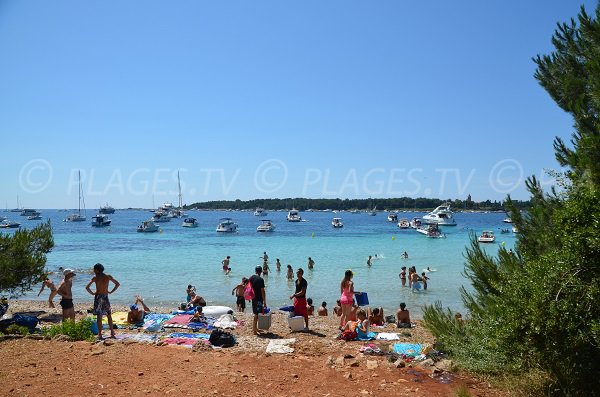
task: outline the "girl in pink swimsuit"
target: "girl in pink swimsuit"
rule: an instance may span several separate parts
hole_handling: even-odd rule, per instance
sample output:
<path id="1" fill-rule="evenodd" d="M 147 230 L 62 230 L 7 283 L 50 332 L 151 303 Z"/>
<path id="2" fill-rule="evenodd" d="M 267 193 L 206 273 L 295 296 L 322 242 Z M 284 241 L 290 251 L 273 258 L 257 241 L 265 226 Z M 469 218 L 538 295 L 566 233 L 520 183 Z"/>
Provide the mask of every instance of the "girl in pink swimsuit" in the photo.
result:
<path id="1" fill-rule="evenodd" d="M 352 281 L 353 275 L 352 270 L 347 270 L 343 279 L 340 286 L 341 292 L 341 296 L 340 300 L 342 311 L 340 322 L 340 327 L 344 327 L 348 319 L 348 316 L 352 308 L 354 296 L 354 286 Z"/>

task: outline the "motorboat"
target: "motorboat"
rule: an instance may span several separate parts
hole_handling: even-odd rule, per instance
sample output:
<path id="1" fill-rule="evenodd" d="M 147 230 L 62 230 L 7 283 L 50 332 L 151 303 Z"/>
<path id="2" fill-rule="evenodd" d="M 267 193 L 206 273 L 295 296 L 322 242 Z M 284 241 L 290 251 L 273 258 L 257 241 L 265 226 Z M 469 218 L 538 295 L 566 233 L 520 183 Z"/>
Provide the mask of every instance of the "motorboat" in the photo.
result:
<path id="1" fill-rule="evenodd" d="M 506 218 L 502 221 L 505 223 L 507 223 L 511 224 L 512 223 L 512 219 L 509 217 Z"/>
<path id="2" fill-rule="evenodd" d="M 512 228 L 512 232 L 516 234 L 517 233 L 519 233 L 517 228 L 513 226 Z"/>
<path id="3" fill-rule="evenodd" d="M 8 220 L 9 219 L 6 219 L 1 222 L 0 223 L 0 228 L 18 228 L 20 227 L 20 223 Z"/>
<path id="4" fill-rule="evenodd" d="M 157 210 L 159 211 L 155 211 L 154 216 L 150 219 L 154 222 L 159 223 L 170 222 L 172 218 L 172 217 L 169 212 L 167 212 L 163 210 Z"/>
<path id="5" fill-rule="evenodd" d="M 217 232 L 226 233 L 232 233 L 237 232 L 237 229 L 238 225 L 230 218 L 221 218 L 218 225 L 216 229 Z"/>
<path id="6" fill-rule="evenodd" d="M 387 219 L 388 221 L 394 223 L 398 222 L 398 218 L 397 214 L 393 212 L 388 214 Z"/>
<path id="7" fill-rule="evenodd" d="M 483 231 L 481 235 L 478 237 L 478 241 L 481 243 L 494 243 L 495 241 L 495 236 L 493 231 Z"/>
<path id="8" fill-rule="evenodd" d="M 81 222 L 86 221 L 85 210 L 85 204 L 84 202 L 83 209 L 83 215 L 81 214 L 81 210 L 83 198 L 83 190 L 81 182 L 80 170 L 78 173 L 79 180 L 78 203 L 78 208 L 77 213 L 70 214 L 68 217 L 63 220 L 66 222 Z"/>
<path id="9" fill-rule="evenodd" d="M 262 208 L 256 208 L 256 210 L 254 212 L 254 216 L 265 216 L 269 213 L 267 211 Z"/>
<path id="10" fill-rule="evenodd" d="M 160 212 L 161 211 L 163 211 L 167 213 L 175 208 L 171 202 L 165 202 L 164 204 L 159 207 Z"/>
<path id="11" fill-rule="evenodd" d="M 113 222 L 109 219 L 107 215 L 98 213 L 96 216 L 92 217 L 92 220 L 91 225 L 94 227 L 103 227 L 110 226 L 111 222 Z"/>
<path id="12" fill-rule="evenodd" d="M 31 215 L 27 216 L 27 220 L 41 220 L 42 218 L 40 213 L 38 211 L 37 215 Z"/>
<path id="13" fill-rule="evenodd" d="M 99 214 L 113 214 L 115 211 L 115 209 L 107 203 L 105 205 L 100 207 L 99 210 Z"/>
<path id="14" fill-rule="evenodd" d="M 442 226 L 456 226 L 456 222 L 454 219 L 453 214 L 450 208 L 450 203 L 444 203 L 436 208 L 431 212 L 423 216 L 423 223 L 430 224 L 436 224 Z"/>
<path id="15" fill-rule="evenodd" d="M 419 218 L 416 217 L 411 220 L 410 225 L 411 228 L 416 229 L 420 228 L 422 226 L 422 222 L 420 218 Z"/>
<path id="16" fill-rule="evenodd" d="M 428 224 L 430 225 L 423 226 L 416 229 L 417 232 L 422 234 L 429 238 L 444 238 L 445 236 L 440 230 L 438 225 L 436 224 Z"/>
<path id="17" fill-rule="evenodd" d="M 335 218 L 333 218 L 331 223 L 332 223 L 333 228 L 342 228 L 343 226 L 342 219 L 337 217 Z"/>
<path id="18" fill-rule="evenodd" d="M 6 217 L 0 215 L 0 222 L 1 222 L 7 219 Z"/>
<path id="19" fill-rule="evenodd" d="M 141 232 L 146 233 L 155 232 L 159 231 L 159 226 L 155 224 L 152 220 L 147 220 L 137 227 L 137 232 Z"/>
<path id="20" fill-rule="evenodd" d="M 293 209 L 288 212 L 287 219 L 288 222 L 300 222 L 302 219 L 300 215 L 299 216 L 299 211 L 295 209 Z"/>
<path id="21" fill-rule="evenodd" d="M 401 229 L 409 229 L 410 227 L 410 223 L 407 218 L 402 218 L 398 223 L 398 227 Z"/>
<path id="22" fill-rule="evenodd" d="M 198 223 L 196 219 L 194 218 L 187 218 L 183 220 L 182 227 L 194 228 L 198 227 Z"/>
<path id="23" fill-rule="evenodd" d="M 26 217 L 40 215 L 40 213 L 34 209 L 23 209 L 20 214 L 21 216 L 25 216 Z"/>
<path id="24" fill-rule="evenodd" d="M 257 232 L 271 232 L 275 230 L 275 226 L 272 222 L 271 220 L 266 219 L 261 221 L 263 222 L 257 228 Z"/>

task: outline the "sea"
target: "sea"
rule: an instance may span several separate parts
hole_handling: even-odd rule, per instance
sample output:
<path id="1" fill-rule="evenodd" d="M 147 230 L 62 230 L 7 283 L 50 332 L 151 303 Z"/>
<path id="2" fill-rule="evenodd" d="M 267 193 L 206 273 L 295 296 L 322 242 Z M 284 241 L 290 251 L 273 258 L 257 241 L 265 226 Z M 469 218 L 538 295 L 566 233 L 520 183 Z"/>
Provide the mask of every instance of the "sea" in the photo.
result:
<path id="1" fill-rule="evenodd" d="M 379 211 L 375 217 L 364 213 L 300 212 L 303 222 L 291 223 L 286 221 L 286 211 L 269 212 L 266 217 L 257 217 L 250 211 L 188 211 L 187 215 L 198 220 L 199 228 L 182 228 L 182 217 L 161 224 L 158 233 L 137 233 L 137 226 L 152 215 L 148 210 L 118 210 L 110 216 L 112 225 L 104 228 L 91 227 L 92 212 L 87 210 L 87 221 L 74 223 L 63 221 L 69 213 L 62 210 L 42 210 L 43 220 L 50 219 L 56 247 L 47 255 L 47 269 L 57 286 L 63 276 L 59 268 L 70 268 L 76 271 L 73 288 L 74 303 L 93 302 L 93 297 L 84 289 L 92 276 L 93 264 L 102 263 L 108 273 L 121 283 L 120 287 L 111 297 L 112 303 L 125 304 L 133 303 L 135 294 L 142 295 L 149 306 L 176 308 L 180 302 L 185 301 L 187 284 L 192 284 L 210 305 L 223 305 L 235 308 L 235 298 L 231 292 L 243 277 L 251 276 L 256 265 L 262 264 L 263 252 L 268 254 L 271 271 L 265 278 L 268 307 L 275 308 L 290 305 L 294 286 L 286 277 L 286 267 L 289 263 L 295 271 L 301 267 L 308 282 L 307 295 L 317 307 L 324 301 L 331 310 L 340 296 L 340 283 L 347 269 L 353 270 L 355 290 L 367 293 L 370 307 L 383 307 L 386 313 L 393 314 L 401 302 L 405 302 L 413 317 L 420 318 L 423 307 L 439 301 L 445 306 L 460 312 L 464 310 L 460 292 L 461 285 L 470 291 L 470 284 L 464 276 L 465 253 L 472 233 L 479 235 L 484 229 L 496 232 L 496 243 L 482 245 L 487 253 L 496 255 L 500 247 L 513 248 L 517 237 L 511 232 L 502 235 L 501 229 L 512 229 L 504 222 L 505 213 L 455 213 L 456 226 L 441 227 L 447 238 L 428 238 L 411 229 L 403 230 L 387 220 L 387 213 Z M 402 266 L 415 266 L 419 274 L 429 268 L 428 289 L 414 292 L 401 285 L 399 274 Z M 237 234 L 217 233 L 216 226 L 222 217 L 230 217 L 239 225 Z M 4 213 L 9 219 L 21 222 L 21 227 L 32 228 L 41 221 L 27 220 L 16 213 Z M 271 219 L 277 228 L 272 233 L 257 233 L 256 228 L 263 219 Z M 38 297 L 39 285 L 22 298 L 36 300 L 47 300 L 47 291 Z M 231 274 L 224 275 L 221 262 L 227 256 L 231 256 Z M 423 212 L 399 212 L 398 219 L 424 216 Z M 345 227 L 336 229 L 331 226 L 332 217 L 341 217 Z M 306 269 L 309 256 L 316 262 L 313 270 Z M 276 272 L 275 259 L 280 258 L 281 272 Z M 367 257 L 372 255 L 372 267 L 367 267 Z M 3 229 L 2 233 L 12 233 L 11 229 Z M 408 259 L 401 257 L 406 250 Z"/>

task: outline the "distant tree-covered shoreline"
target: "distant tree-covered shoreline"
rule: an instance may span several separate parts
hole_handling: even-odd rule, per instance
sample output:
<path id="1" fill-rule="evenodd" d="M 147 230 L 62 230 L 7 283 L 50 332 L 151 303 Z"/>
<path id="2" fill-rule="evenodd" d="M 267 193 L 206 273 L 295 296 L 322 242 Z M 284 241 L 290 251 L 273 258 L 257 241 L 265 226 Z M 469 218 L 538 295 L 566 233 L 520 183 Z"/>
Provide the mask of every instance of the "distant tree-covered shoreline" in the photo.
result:
<path id="1" fill-rule="evenodd" d="M 318 210 L 363 210 L 375 207 L 379 210 L 430 210 L 444 203 L 450 203 L 454 211 L 505 211 L 504 202 L 487 200 L 480 202 L 472 201 L 470 196 L 465 200 L 453 199 L 417 198 L 404 197 L 398 198 L 334 199 L 318 198 L 320 199 L 300 198 L 237 200 L 224 200 L 200 202 L 185 206 L 186 209 L 195 208 L 213 210 L 223 209 L 242 210 L 253 210 L 260 207 L 270 210 L 284 210 L 294 208 L 304 212 L 309 209 Z M 530 205 L 530 201 L 512 201 L 520 209 L 527 209 Z"/>

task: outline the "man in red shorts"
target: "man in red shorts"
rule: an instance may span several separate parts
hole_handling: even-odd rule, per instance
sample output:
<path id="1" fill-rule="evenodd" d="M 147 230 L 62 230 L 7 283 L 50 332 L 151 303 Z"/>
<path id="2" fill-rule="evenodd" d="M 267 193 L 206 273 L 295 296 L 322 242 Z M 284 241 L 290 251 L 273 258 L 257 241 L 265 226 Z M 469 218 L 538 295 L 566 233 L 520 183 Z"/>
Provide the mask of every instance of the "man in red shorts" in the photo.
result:
<path id="1" fill-rule="evenodd" d="M 303 316 L 305 320 L 305 327 L 304 331 L 308 331 L 308 315 L 306 298 L 307 282 L 303 277 L 304 270 L 300 267 L 297 271 L 297 278 L 295 282 L 295 293 L 289 297 L 290 299 L 294 299 L 293 304 L 294 308 L 294 312 L 296 316 Z"/>

